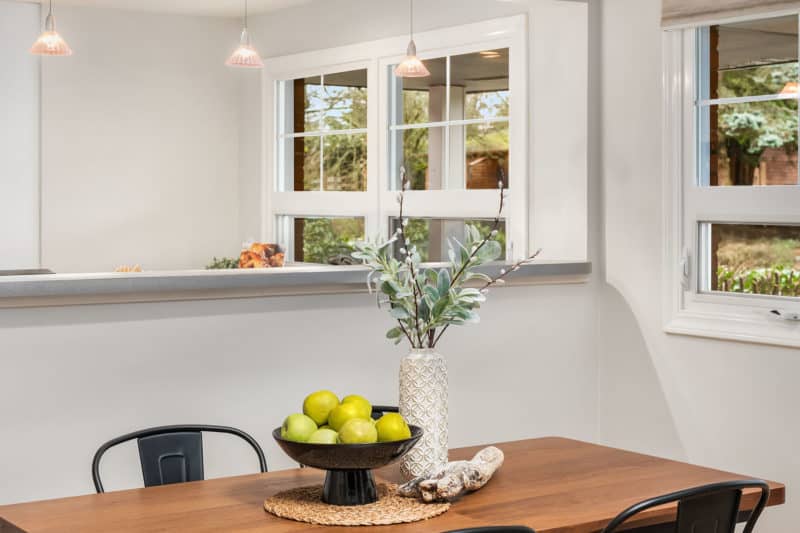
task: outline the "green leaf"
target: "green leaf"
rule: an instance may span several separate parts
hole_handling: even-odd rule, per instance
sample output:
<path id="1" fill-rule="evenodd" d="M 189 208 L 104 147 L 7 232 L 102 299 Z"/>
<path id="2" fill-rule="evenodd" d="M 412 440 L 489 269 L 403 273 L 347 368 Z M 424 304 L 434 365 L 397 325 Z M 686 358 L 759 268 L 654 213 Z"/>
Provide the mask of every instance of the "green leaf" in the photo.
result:
<path id="1" fill-rule="evenodd" d="M 393 307 L 390 311 L 390 315 L 394 318 L 400 320 L 410 318 L 411 316 L 405 308 L 401 307 Z"/>
<path id="2" fill-rule="evenodd" d="M 381 292 L 391 297 L 397 294 L 399 288 L 395 283 L 390 280 L 386 280 L 381 285 Z"/>
<path id="3" fill-rule="evenodd" d="M 418 306 L 419 316 L 422 321 L 428 321 L 430 317 L 430 308 L 426 299 L 421 299 Z"/>
<path id="4" fill-rule="evenodd" d="M 389 339 L 396 339 L 400 338 L 403 334 L 402 329 L 398 327 L 397 327 L 390 329 L 386 334 L 386 338 Z"/>
<path id="5" fill-rule="evenodd" d="M 482 248 L 477 252 L 476 256 L 480 263 L 486 263 L 497 260 L 502 254 L 502 250 L 500 245 L 497 241 L 491 240 L 486 242 Z"/>
<path id="6" fill-rule="evenodd" d="M 434 302 L 440 299 L 440 295 L 436 287 L 429 286 L 425 286 L 424 288 L 423 286 L 423 291 L 425 294 L 427 296 Z"/>
<path id="7" fill-rule="evenodd" d="M 445 296 L 448 292 L 450 288 L 451 283 L 450 272 L 446 269 L 441 269 L 438 274 L 438 292 L 440 296 Z"/>
<path id="8" fill-rule="evenodd" d="M 442 315 L 445 310 L 449 304 L 449 299 L 445 298 L 440 298 L 435 304 L 432 311 L 432 317 L 435 319 Z"/>
<path id="9" fill-rule="evenodd" d="M 477 272 L 467 272 L 463 277 L 464 281 L 469 281 L 475 279 L 477 279 L 488 283 L 492 281 L 491 277 L 483 273 Z"/>

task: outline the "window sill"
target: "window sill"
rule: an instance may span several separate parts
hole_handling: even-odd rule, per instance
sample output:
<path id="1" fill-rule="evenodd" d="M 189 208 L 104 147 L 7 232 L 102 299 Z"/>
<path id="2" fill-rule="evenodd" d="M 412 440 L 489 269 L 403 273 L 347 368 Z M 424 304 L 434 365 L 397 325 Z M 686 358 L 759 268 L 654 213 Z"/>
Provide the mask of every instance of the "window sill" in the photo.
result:
<path id="1" fill-rule="evenodd" d="M 148 302 L 332 294 L 366 292 L 367 268 L 360 266 L 332 266 L 323 268 L 311 266 L 293 266 L 281 268 L 243 271 L 195 270 L 165 272 L 82 274 L 48 274 L 32 276 L 11 276 L 0 278 L 0 308 L 59 306 L 72 305 Z M 591 271 L 591 263 L 587 262 L 541 262 L 525 266 L 508 276 L 508 285 L 557 284 L 586 282 Z M 495 265 L 481 268 L 486 274 L 495 274 L 501 266 Z"/>
<path id="2" fill-rule="evenodd" d="M 770 317 L 767 311 L 761 310 L 757 311 L 753 310 L 752 314 L 724 314 L 683 311 L 679 312 L 665 325 L 664 330 L 670 334 L 683 335 L 741 342 L 799 348 L 800 344 L 800 323 Z"/>

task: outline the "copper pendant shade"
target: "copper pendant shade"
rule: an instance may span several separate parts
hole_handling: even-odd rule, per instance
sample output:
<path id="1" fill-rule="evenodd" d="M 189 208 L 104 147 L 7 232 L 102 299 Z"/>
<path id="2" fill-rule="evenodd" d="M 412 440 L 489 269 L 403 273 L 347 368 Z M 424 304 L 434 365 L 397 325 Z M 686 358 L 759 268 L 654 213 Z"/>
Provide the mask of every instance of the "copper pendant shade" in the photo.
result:
<path id="1" fill-rule="evenodd" d="M 263 61 L 258 52 L 251 44 L 247 26 L 248 18 L 248 2 L 245 0 L 244 26 L 241 34 L 239 46 L 228 59 L 225 64 L 232 67 L 260 69 L 264 66 Z"/>
<path id="2" fill-rule="evenodd" d="M 408 78 L 429 77 L 430 73 L 422 61 L 417 56 L 416 45 L 413 38 L 413 0 L 409 0 L 410 4 L 410 41 L 407 49 L 406 56 L 397 66 L 394 71 L 396 76 L 402 78 Z"/>
<path id="3" fill-rule="evenodd" d="M 53 5 L 52 0 L 50 0 L 48 14 L 45 21 L 45 29 L 30 49 L 30 53 L 35 55 L 58 56 L 70 56 L 74 53 L 71 48 L 56 30 L 56 24 L 53 12 Z"/>

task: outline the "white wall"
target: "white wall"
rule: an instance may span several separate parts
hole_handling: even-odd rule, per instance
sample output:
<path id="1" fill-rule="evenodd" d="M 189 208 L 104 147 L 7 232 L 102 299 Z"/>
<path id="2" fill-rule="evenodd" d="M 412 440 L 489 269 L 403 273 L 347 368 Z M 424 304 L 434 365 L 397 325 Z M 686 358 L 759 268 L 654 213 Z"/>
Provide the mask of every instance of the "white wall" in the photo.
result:
<path id="1" fill-rule="evenodd" d="M 264 445 L 272 469 L 293 466 L 273 443 L 269 433 L 289 413 L 298 411 L 304 394 L 319 388 L 331 388 L 341 394 L 362 393 L 377 403 L 397 403 L 397 364 L 404 351 L 382 339 L 391 320 L 376 309 L 372 296 L 352 295 L 16 310 L 0 310 L 0 371 L 4 381 L 0 391 L 0 480 L 0 503 L 91 493 L 90 462 L 95 449 L 105 440 L 136 428 L 173 423 L 219 423 L 242 427 Z M 590 331 L 595 314 L 589 285 L 511 288 L 495 291 L 483 311 L 481 325 L 455 329 L 441 342 L 441 352 L 449 357 L 451 393 L 450 408 L 451 442 L 455 446 L 556 434 L 591 440 L 595 432 L 596 371 Z M 106 470 L 110 490 L 142 484 L 133 449 L 109 458 Z M 209 443 L 209 475 L 251 471 L 255 466 L 245 448 L 225 455 Z"/>
<path id="2" fill-rule="evenodd" d="M 238 138 L 240 74 L 224 66 L 225 58 L 238 41 L 239 26 L 233 19 L 171 15 L 61 6 L 57 12 L 59 29 L 76 53 L 70 58 L 44 58 L 42 76 L 42 264 L 58 272 L 110 271 L 120 264 L 140 264 L 148 270 L 202 268 L 214 256 L 239 254 L 241 242 L 239 231 L 239 150 Z"/>
<path id="3" fill-rule="evenodd" d="M 39 5 L 15 3 L 0 0 L 0 269 L 37 268 L 39 264 L 39 60 L 28 52 L 39 29 Z"/>
<path id="4" fill-rule="evenodd" d="M 273 469 L 292 465 L 272 443 L 268 432 L 289 412 L 296 410 L 304 394 L 322 386 L 342 393 L 361 392 L 377 402 L 397 402 L 397 363 L 404 350 L 382 339 L 389 320 L 368 295 L 329 296 L 15 310 L 0 310 L 0 376 L 5 377 L 0 392 L 0 480 L 0 503 L 92 492 L 89 470 L 92 453 L 103 440 L 148 425 L 185 422 L 224 423 L 244 428 L 265 445 Z M 481 325 L 453 329 L 440 345 L 449 360 L 451 392 L 451 444 L 458 445 L 558 434 L 591 441 L 596 433 L 597 369 L 594 342 L 595 292 L 592 284 L 497 289 L 482 311 Z M 334 0 L 345 12 L 317 14 L 294 9 L 269 15 L 255 32 L 256 44 L 268 56 L 401 34 L 406 28 L 403 8 L 386 0 Z M 529 6 L 482 0 L 425 3 L 423 28 L 459 24 L 527 11 Z M 255 466 L 245 448 L 226 454 L 209 442 L 209 475 L 251 471 Z M 140 484 L 134 451 L 129 449 L 108 459 L 109 489 Z M 252 175 L 256 150 L 245 149 L 241 182 L 257 191 Z M 251 120 L 242 121 L 242 142 L 253 143 Z M 257 82 L 244 78 L 243 94 L 258 94 Z M 71 138 L 88 148 L 103 139 Z M 80 39 L 72 41 L 75 51 L 91 49 Z M 240 113 L 247 119 L 251 109 L 246 102 Z M 571 125 L 565 125 L 565 134 L 574 134 Z M 68 17 L 59 23 L 66 31 Z"/>
<path id="5" fill-rule="evenodd" d="M 611 444 L 741 473 L 778 480 L 788 485 L 787 505 L 767 511 L 760 532 L 796 532 L 800 505 L 793 501 L 794 487 L 800 484 L 800 457 L 797 452 L 800 435 L 795 408 L 800 399 L 797 377 L 800 373 L 800 354 L 798 350 L 668 335 L 662 332 L 661 302 L 662 212 L 661 181 L 661 41 L 659 0 L 604 0 L 592 8 L 600 20 L 602 37 L 595 33 L 591 46 L 601 50 L 602 74 L 601 93 L 602 130 L 596 141 L 602 144 L 605 214 L 605 274 L 609 285 L 600 289 L 598 315 L 598 339 L 600 352 L 599 411 L 600 439 Z"/>

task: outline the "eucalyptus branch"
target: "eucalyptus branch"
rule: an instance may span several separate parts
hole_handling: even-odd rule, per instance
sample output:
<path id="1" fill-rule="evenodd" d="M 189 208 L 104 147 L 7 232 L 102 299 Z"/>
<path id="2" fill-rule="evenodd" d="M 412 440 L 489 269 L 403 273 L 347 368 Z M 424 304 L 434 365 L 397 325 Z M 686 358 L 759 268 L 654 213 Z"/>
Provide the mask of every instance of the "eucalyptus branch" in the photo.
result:
<path id="1" fill-rule="evenodd" d="M 458 272 L 453 277 L 451 280 L 450 287 L 452 288 L 463 274 L 471 262 L 472 260 L 488 241 L 493 239 L 500 226 L 501 217 L 504 207 L 504 192 L 503 181 L 499 180 L 498 185 L 500 192 L 500 199 L 498 211 L 493 222 L 492 228 L 478 245 L 473 247 L 467 260 L 462 265 Z"/>
<path id="2" fill-rule="evenodd" d="M 357 242 L 353 257 L 364 261 L 371 271 L 368 280 L 371 288 L 372 274 L 380 274 L 380 282 L 375 280 L 375 289 L 387 297 L 391 314 L 398 324 L 387 331 L 386 337 L 396 343 L 406 338 L 412 348 L 435 347 L 450 326 L 477 322 L 479 310 L 490 287 L 504 282 L 509 275 L 538 257 L 538 252 L 503 269 L 494 277 L 475 271 L 478 266 L 490 263 L 500 257 L 502 250 L 498 240 L 505 203 L 505 192 L 504 178 L 499 183 L 500 195 L 499 208 L 487 236 L 483 234 L 484 229 L 468 224 L 464 243 L 457 241 L 450 243 L 450 260 L 446 269 L 420 271 L 420 255 L 409 238 L 405 209 L 405 193 L 411 185 L 403 167 L 401 173 L 401 189 L 398 195 L 400 225 L 387 240 Z M 476 278 L 484 281 L 478 287 L 467 282 Z M 378 295 L 379 307 L 382 301 Z"/>
<path id="3" fill-rule="evenodd" d="M 414 347 L 414 343 L 413 339 L 405 327 L 401 320 L 398 319 L 397 321 L 400 328 L 404 334 L 411 344 Z"/>
<path id="4" fill-rule="evenodd" d="M 420 319 L 419 314 L 419 299 L 423 294 L 422 289 L 417 279 L 411 251 L 409 247 L 404 228 L 404 207 L 405 193 L 408 184 L 405 167 L 401 167 L 401 191 L 399 195 L 399 236 L 401 240 L 401 253 L 405 252 L 405 263 L 409 269 L 409 273 L 413 286 L 412 290 L 414 295 L 414 317 L 415 331 L 419 345 L 418 348 L 423 348 L 422 335 L 419 324 Z"/>
<path id="5" fill-rule="evenodd" d="M 503 283 L 506 277 L 513 272 L 517 271 L 522 267 L 532 262 L 541 254 L 542 250 L 538 249 L 535 253 L 524 259 L 520 260 L 513 264 L 507 269 L 501 269 L 500 274 L 489 281 L 480 289 L 482 293 L 492 286 Z M 450 324 L 446 324 L 435 338 L 432 344 L 429 344 L 429 347 L 433 348 L 448 328 L 449 328 Z"/>
<path id="6" fill-rule="evenodd" d="M 450 324 L 446 324 L 439 333 L 434 340 L 433 344 L 429 346 L 431 347 L 429 348 L 434 348 L 444 333 L 449 327 Z"/>

